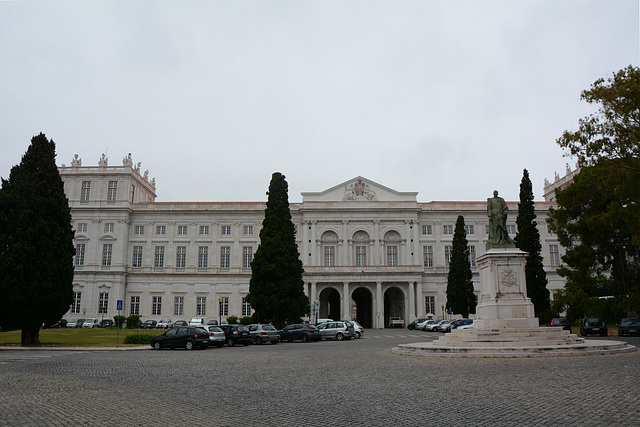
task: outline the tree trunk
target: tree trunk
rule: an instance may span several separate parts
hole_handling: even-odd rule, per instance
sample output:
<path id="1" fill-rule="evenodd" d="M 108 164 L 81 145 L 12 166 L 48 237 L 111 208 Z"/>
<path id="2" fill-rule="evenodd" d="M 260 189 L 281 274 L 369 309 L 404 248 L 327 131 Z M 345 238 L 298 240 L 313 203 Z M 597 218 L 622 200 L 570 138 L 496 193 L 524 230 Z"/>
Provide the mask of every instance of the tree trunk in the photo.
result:
<path id="1" fill-rule="evenodd" d="M 21 346 L 39 345 L 41 344 L 39 340 L 39 328 L 23 328 L 21 335 Z"/>

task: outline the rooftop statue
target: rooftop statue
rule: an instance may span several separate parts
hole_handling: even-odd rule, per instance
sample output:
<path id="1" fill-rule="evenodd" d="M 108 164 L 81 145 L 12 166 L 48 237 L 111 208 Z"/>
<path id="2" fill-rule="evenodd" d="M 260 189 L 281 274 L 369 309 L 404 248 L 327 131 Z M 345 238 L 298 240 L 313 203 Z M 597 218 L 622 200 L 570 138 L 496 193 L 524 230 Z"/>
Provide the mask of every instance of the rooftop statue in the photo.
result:
<path id="1" fill-rule="evenodd" d="M 493 193 L 493 197 L 487 199 L 487 212 L 489 219 L 489 239 L 486 245 L 486 249 L 499 248 L 515 248 L 515 242 L 509 237 L 506 224 L 508 212 L 508 208 L 504 199 L 498 196 L 498 192 L 496 189 Z"/>

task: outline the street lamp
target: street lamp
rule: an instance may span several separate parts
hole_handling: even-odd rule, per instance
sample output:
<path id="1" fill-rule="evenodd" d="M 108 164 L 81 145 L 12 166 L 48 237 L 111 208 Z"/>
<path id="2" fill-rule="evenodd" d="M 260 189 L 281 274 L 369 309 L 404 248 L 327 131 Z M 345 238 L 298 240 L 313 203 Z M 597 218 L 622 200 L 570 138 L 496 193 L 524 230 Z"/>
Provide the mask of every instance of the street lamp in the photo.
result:
<path id="1" fill-rule="evenodd" d="M 223 298 L 221 297 L 218 298 L 219 306 L 219 325 L 221 325 L 222 308 Z"/>

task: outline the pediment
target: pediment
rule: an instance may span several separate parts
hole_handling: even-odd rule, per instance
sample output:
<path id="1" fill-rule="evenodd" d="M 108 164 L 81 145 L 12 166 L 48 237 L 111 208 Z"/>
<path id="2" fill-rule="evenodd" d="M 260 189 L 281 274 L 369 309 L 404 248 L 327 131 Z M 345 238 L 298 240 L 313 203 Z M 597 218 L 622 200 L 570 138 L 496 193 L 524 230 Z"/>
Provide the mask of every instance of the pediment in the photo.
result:
<path id="1" fill-rule="evenodd" d="M 303 202 L 417 202 L 417 192 L 399 192 L 362 177 L 359 176 L 321 192 L 302 192 Z"/>

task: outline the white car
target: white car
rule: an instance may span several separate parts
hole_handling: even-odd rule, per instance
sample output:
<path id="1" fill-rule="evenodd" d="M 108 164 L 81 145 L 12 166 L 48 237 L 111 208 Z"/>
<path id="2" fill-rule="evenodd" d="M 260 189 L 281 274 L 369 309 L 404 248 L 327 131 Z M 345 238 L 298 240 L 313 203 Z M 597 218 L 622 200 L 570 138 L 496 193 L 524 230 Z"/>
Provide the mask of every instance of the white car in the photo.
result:
<path id="1" fill-rule="evenodd" d="M 449 321 L 447 320 L 442 320 L 435 323 L 425 325 L 425 331 L 436 332 L 438 331 L 438 326 L 447 322 Z"/>
<path id="2" fill-rule="evenodd" d="M 415 329 L 424 331 L 426 326 L 430 324 L 438 323 L 438 321 L 431 319 L 427 319 L 423 321 L 415 324 Z"/>
<path id="3" fill-rule="evenodd" d="M 92 318 L 88 318 L 90 319 L 86 319 L 82 324 L 82 328 L 99 328 L 100 326 L 100 321 L 99 323 L 98 319 Z"/>
<path id="4" fill-rule="evenodd" d="M 173 325 L 172 321 L 169 319 L 162 319 L 156 324 L 156 328 L 163 328 L 161 329 L 171 328 Z"/>
<path id="5" fill-rule="evenodd" d="M 361 338 L 364 334 L 364 328 L 357 322 L 353 320 L 350 322 L 353 324 L 355 332 L 355 337 L 356 339 Z"/>
<path id="6" fill-rule="evenodd" d="M 203 318 L 192 318 L 189 322 L 189 326 L 193 326 L 200 327 L 204 326 L 206 323 L 205 319 Z"/>
<path id="7" fill-rule="evenodd" d="M 209 337 L 209 345 L 212 346 L 214 345 L 219 348 L 223 346 L 226 340 L 225 336 L 225 332 L 218 326 L 214 325 L 204 325 L 200 328 L 207 330 Z"/>

